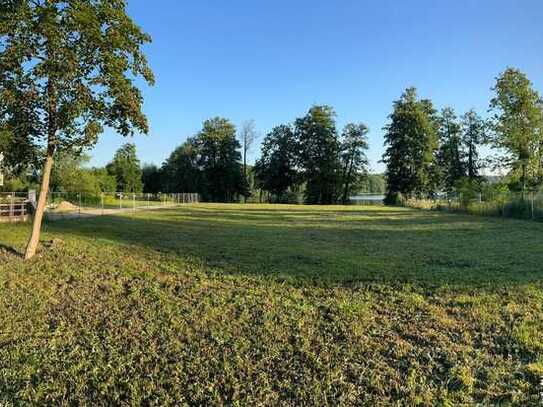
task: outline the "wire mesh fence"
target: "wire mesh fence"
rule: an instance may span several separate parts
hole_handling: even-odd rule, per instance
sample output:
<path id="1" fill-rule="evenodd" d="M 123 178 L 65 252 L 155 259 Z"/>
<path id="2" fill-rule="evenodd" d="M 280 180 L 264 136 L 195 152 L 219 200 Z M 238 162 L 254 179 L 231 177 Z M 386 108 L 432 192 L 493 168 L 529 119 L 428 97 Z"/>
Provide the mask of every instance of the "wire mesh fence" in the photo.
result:
<path id="1" fill-rule="evenodd" d="M 383 205 L 385 196 L 383 194 L 365 193 L 361 193 L 355 196 L 350 197 L 349 201 L 351 205 L 371 206 L 376 205 L 376 206 Z"/>
<path id="2" fill-rule="evenodd" d="M 482 216 L 488 216 L 524 219 L 543 221 L 543 191 L 532 191 L 523 193 L 514 192 L 510 192 L 498 194 L 486 194 L 482 193 L 472 194 L 452 194 L 432 200 L 408 200 L 405 205 L 425 209 L 434 209 L 453 212 L 465 213 Z"/>
<path id="3" fill-rule="evenodd" d="M 95 216 L 142 210 L 160 209 L 177 205 L 197 203 L 201 200 L 197 193 L 160 193 L 156 194 L 146 193 L 125 193 L 121 192 L 97 194 L 91 194 L 71 192 L 50 192 L 48 196 L 46 209 L 47 217 L 51 219 L 55 219 L 60 217 L 87 216 Z"/>

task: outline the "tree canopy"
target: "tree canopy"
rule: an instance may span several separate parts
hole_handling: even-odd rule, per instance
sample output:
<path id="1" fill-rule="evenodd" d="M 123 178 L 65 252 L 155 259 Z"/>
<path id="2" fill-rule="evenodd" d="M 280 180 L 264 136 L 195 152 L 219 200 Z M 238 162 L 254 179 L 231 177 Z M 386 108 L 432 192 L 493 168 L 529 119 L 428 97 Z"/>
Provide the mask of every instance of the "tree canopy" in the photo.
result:
<path id="1" fill-rule="evenodd" d="M 341 201 L 345 204 L 349 202 L 350 197 L 360 189 L 360 182 L 363 176 L 367 175 L 368 160 L 366 155 L 366 151 L 369 147 L 367 137 L 369 130 L 365 124 L 361 124 L 348 123 L 343 130 L 340 151 L 341 175 Z"/>
<path id="2" fill-rule="evenodd" d="M 115 177 L 117 183 L 117 187 L 120 192 L 131 193 L 141 193 L 143 189 L 142 171 L 139 160 L 137 156 L 135 144 L 127 143 L 117 150 L 113 158 L 112 162 L 107 165 L 107 169 L 109 174 Z"/>
<path id="3" fill-rule="evenodd" d="M 491 144 L 505 153 L 505 157 L 501 160 L 505 167 L 511 169 L 518 180 L 518 189 L 524 193 L 528 186 L 535 187 L 542 184 L 543 178 L 543 101 L 540 96 L 524 73 L 514 68 L 508 68 L 497 78 L 493 90 L 495 94 L 490 103 L 490 107 L 493 114 L 492 121 L 492 129 Z"/>
<path id="4" fill-rule="evenodd" d="M 283 202 L 288 201 L 286 194 L 290 188 L 293 188 L 299 181 L 299 175 L 296 167 L 297 159 L 297 145 L 292 128 L 287 125 L 281 125 L 273 128 L 271 132 L 267 134 L 263 141 L 261 157 L 255 164 L 254 170 L 258 185 L 264 190 L 271 193 L 275 202 Z"/>
<path id="5" fill-rule="evenodd" d="M 29 258 L 34 255 L 38 244 L 55 151 L 79 151 L 94 144 L 104 125 L 123 135 L 148 131 L 148 122 L 142 111 L 143 97 L 133 79 L 139 76 L 152 85 L 154 78 L 141 47 L 152 40 L 131 19 L 126 12 L 126 0 L 97 0 L 77 1 L 55 0 L 20 0 L 1 2 L 0 10 L 0 128 L 7 128 L 16 137 L 24 137 L 32 145 L 39 146 L 45 155 L 40 194 L 32 231 L 25 257 Z"/>
<path id="6" fill-rule="evenodd" d="M 340 164 L 339 159 L 340 143 L 337 133 L 334 110 L 329 106 L 316 106 L 310 108 L 306 115 L 295 120 L 294 127 L 299 150 L 299 163 L 305 187 L 305 202 L 312 204 L 331 204 L 337 200 L 340 175 Z"/>
<path id="7" fill-rule="evenodd" d="M 416 88 L 408 88 L 394 104 L 393 112 L 389 117 L 390 123 L 384 127 L 386 148 L 383 159 L 387 166 L 386 174 L 387 186 L 386 202 L 395 203 L 401 196 L 408 197 L 416 196 L 421 197 L 429 194 L 432 175 L 431 171 L 434 158 L 434 153 L 437 147 L 437 125 L 434 117 L 435 113 L 431 101 L 427 100 L 417 100 Z"/>

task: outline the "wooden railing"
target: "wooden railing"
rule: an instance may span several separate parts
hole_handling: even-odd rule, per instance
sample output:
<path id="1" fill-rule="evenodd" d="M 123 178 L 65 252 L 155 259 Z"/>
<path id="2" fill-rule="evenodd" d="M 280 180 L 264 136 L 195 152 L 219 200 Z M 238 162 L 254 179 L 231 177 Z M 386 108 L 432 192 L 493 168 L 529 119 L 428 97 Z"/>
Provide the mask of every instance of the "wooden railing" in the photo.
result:
<path id="1" fill-rule="evenodd" d="M 28 215 L 28 200 L 14 200 L 10 202 L 0 202 L 0 221 L 8 221 L 25 220 Z"/>

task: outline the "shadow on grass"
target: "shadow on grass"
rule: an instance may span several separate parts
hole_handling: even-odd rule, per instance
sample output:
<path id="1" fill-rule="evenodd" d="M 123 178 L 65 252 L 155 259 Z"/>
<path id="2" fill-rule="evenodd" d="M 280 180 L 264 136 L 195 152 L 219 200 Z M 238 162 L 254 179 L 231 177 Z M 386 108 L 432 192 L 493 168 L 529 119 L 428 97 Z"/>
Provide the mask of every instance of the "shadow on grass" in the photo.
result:
<path id="1" fill-rule="evenodd" d="M 7 254 L 13 256 L 21 257 L 22 259 L 23 254 L 18 251 L 14 248 L 10 246 L 5 245 L 0 243 L 0 256 L 3 254 Z"/>
<path id="2" fill-rule="evenodd" d="M 132 216 L 111 216 L 50 222 L 47 227 L 50 232 L 98 241 L 117 242 L 131 246 L 132 254 L 136 256 L 141 248 L 159 251 L 168 255 L 173 261 L 195 259 L 204 264 L 209 272 L 263 277 L 293 281 L 300 280 L 323 284 L 351 285 L 360 282 L 413 283 L 434 286 L 452 286 L 468 288 L 528 283 L 540 280 L 543 255 L 537 247 L 543 228 L 533 223 L 461 216 L 419 211 L 381 209 L 339 211 L 327 210 L 237 209 L 225 207 L 196 207 L 140 213 Z"/>

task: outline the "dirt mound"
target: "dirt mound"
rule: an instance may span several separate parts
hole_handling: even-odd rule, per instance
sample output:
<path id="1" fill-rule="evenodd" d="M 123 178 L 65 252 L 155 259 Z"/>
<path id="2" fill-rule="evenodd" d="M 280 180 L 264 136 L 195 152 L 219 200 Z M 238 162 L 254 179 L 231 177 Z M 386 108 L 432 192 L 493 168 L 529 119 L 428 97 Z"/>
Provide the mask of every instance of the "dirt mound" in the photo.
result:
<path id="1" fill-rule="evenodd" d="M 71 203 L 67 201 L 63 201 L 57 205 L 55 206 L 53 210 L 56 212 L 69 212 L 76 211 L 78 210 L 78 206 L 74 205 Z"/>

